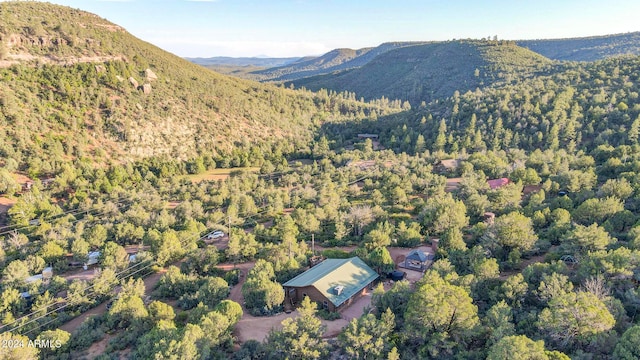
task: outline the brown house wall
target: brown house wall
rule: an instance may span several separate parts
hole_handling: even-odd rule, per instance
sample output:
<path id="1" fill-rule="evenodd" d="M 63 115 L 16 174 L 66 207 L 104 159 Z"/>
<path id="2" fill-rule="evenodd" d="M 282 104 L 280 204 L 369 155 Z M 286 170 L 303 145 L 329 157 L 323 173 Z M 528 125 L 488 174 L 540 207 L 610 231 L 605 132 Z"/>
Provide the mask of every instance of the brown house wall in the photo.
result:
<path id="1" fill-rule="evenodd" d="M 306 287 L 302 287 L 296 288 L 295 295 L 292 300 L 296 305 L 300 303 L 303 299 L 303 293 L 306 293 L 312 301 L 322 304 L 324 300 L 328 302 L 328 311 L 335 311 L 335 307 L 322 293 L 312 286 L 308 286 Z M 288 290 L 286 293 L 288 297 Z"/>
<path id="2" fill-rule="evenodd" d="M 343 303 L 339 307 L 335 307 L 332 302 L 327 299 L 324 295 L 313 286 L 309 286 L 305 287 L 295 288 L 295 294 L 290 300 L 289 295 L 289 288 L 285 289 L 285 301 L 290 303 L 291 299 L 296 306 L 303 300 L 303 293 L 305 293 L 309 296 L 311 300 L 318 303 L 322 305 L 323 301 L 328 301 L 328 311 L 332 312 L 341 310 L 349 306 L 357 299 L 361 296 L 366 294 L 370 285 L 368 285 L 359 292 L 355 294 L 350 298 Z"/>

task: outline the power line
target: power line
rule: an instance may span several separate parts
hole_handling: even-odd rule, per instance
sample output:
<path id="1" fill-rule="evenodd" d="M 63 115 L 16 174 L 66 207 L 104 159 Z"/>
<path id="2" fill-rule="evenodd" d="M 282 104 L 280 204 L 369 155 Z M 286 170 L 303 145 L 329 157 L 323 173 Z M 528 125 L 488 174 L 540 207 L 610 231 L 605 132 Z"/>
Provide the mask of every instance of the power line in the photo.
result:
<path id="1" fill-rule="evenodd" d="M 154 265 L 158 264 L 158 260 L 156 260 L 139 269 L 118 279 L 118 275 L 127 272 L 143 263 L 143 262 L 130 266 L 116 274 L 116 279 L 113 281 L 121 281 L 128 277 L 130 277 L 139 272 Z M 23 324 L 17 326 L 8 331 L 14 331 L 58 311 L 75 304 L 67 302 L 64 305 L 60 306 L 55 309 L 50 311 L 39 317 L 30 320 Z M 20 321 L 59 303 L 57 302 L 52 304 L 48 305 L 43 308 L 25 315 L 11 323 L 0 327 L 0 329 L 5 328 Z M 264 209 L 246 218 L 244 222 L 267 211 L 268 204 L 263 206 L 258 208 Z M 371 176 L 373 172 L 353 181 L 348 183 L 348 185 L 361 181 Z M 27 333 L 34 331 L 52 322 L 52 321 L 40 325 L 28 331 Z M 82 290 L 84 292 L 95 287 L 96 283 L 95 283 Z M 134 200 L 119 200 L 116 204 L 127 202 L 132 203 Z M 111 210 L 107 210 L 99 213 L 90 214 L 94 216 L 104 214 Z M 84 295 L 89 297 L 95 294 L 95 289 L 94 291 Z M 193 239 L 190 237 L 180 244 L 184 246 L 188 240 Z M 222 219 L 215 224 L 223 224 L 226 219 Z M 181 186 L 191 186 L 194 184 L 184 184 Z M 56 217 L 64 214 L 58 214 L 51 217 Z M 23 228 L 28 228 L 36 225 L 26 226 Z M 199 235 L 196 237 L 201 240 L 202 236 Z M 66 212 L 71 213 L 76 209 Z M 75 222 L 80 221 L 80 219 L 73 221 Z M 78 213 L 85 212 L 85 211 L 81 211 Z M 67 299 L 68 295 L 67 296 L 63 301 Z M 4 233 L 0 233 L 1 236 Z M 144 275 L 145 277 L 148 273 Z"/>
<path id="2" fill-rule="evenodd" d="M 51 314 L 75 304 L 67 302 L 63 305 L 46 313 L 43 315 L 30 320 L 9 330 L 1 331 L 4 332 L 12 332 Z M 157 258 L 156 260 L 130 274 L 126 275 L 119 279 L 117 277 L 119 275 L 130 270 L 134 267 L 144 263 L 141 262 L 117 273 L 116 276 L 115 282 L 120 281 L 137 273 L 145 269 L 158 264 Z M 37 313 L 42 311 L 42 308 L 25 315 L 9 324 L 1 326 L 0 329 L 5 328 Z M 197 237 L 187 237 L 180 245 L 186 245 L 187 241 L 193 239 L 201 239 L 202 237 L 199 233 Z M 97 284 L 95 283 L 82 290 L 83 292 L 92 288 Z M 46 323 L 38 326 L 28 331 L 30 332 L 41 327 L 51 322 Z M 43 308 L 46 309 L 59 303 L 57 302 L 46 306 Z M 261 213 L 268 211 L 264 210 L 249 217 L 254 217 Z M 84 295 L 88 297 L 96 293 L 94 292 Z M 224 223 L 225 218 L 217 223 L 220 224 Z M 67 296 L 64 300 L 68 299 L 68 294 Z"/>
<path id="3" fill-rule="evenodd" d="M 74 209 L 63 213 L 59 214 L 52 215 L 47 217 L 32 219 L 35 220 L 39 220 L 37 223 L 22 226 L 18 225 L 13 225 L 7 226 L 1 229 L 5 229 L 8 227 L 17 226 L 21 226 L 19 227 L 8 230 L 4 230 L 0 232 L 0 236 L 11 233 L 26 229 L 33 228 L 39 226 L 41 222 L 40 220 L 45 220 L 43 221 L 50 220 L 54 219 L 61 218 L 67 215 L 76 215 L 84 213 L 88 214 L 93 211 L 97 211 L 97 209 L 87 210 L 78 209 Z M 117 205 L 127 202 L 134 202 L 130 199 L 122 199 L 113 203 Z"/>

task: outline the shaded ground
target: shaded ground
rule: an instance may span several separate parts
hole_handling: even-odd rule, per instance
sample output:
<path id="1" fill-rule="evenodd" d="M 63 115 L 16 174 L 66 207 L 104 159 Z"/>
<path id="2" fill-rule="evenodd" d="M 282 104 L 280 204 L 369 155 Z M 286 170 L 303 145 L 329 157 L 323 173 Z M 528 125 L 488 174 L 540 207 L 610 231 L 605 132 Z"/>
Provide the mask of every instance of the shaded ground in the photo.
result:
<path id="1" fill-rule="evenodd" d="M 371 306 L 372 295 L 372 291 L 366 288 L 366 293 L 359 298 L 348 307 L 341 311 L 342 318 L 348 322 L 355 318 L 359 318 L 363 315 L 366 308 Z"/>
<path id="2" fill-rule="evenodd" d="M 501 272 L 498 279 L 505 280 L 510 276 L 520 273 L 528 266 L 535 263 L 543 262 L 545 261 L 546 253 L 541 255 L 533 256 L 527 259 L 523 259 L 520 263 L 516 269 Z M 555 245 L 548 250 L 548 252 L 554 251 L 559 246 Z"/>
<path id="3" fill-rule="evenodd" d="M 83 351 L 84 356 L 88 359 L 93 359 L 100 355 L 105 353 L 106 348 L 109 342 L 113 337 L 114 335 L 106 334 L 101 340 L 94 343 L 84 352 Z"/>
<path id="4" fill-rule="evenodd" d="M 7 212 L 10 208 L 12 206 L 17 202 L 17 199 L 4 197 L 0 197 L 0 227 L 4 226 L 8 224 L 8 217 Z"/>
<path id="5" fill-rule="evenodd" d="M 88 310 L 59 327 L 59 328 L 72 334 L 88 317 L 104 314 L 106 311 L 106 301 L 96 307 Z"/>

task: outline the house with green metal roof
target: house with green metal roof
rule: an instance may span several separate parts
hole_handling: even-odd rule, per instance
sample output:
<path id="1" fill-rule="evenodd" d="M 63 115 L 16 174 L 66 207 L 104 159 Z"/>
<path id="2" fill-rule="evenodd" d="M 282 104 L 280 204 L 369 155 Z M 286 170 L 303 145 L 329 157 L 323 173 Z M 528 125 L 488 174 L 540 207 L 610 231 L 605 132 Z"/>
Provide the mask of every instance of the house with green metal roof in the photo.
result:
<path id="1" fill-rule="evenodd" d="M 303 273 L 283 284 L 285 291 L 285 301 L 287 305 L 294 306 L 299 303 L 307 296 L 312 300 L 322 305 L 322 307 L 330 311 L 337 311 L 349 305 L 359 296 L 365 293 L 372 283 L 378 279 L 379 275 L 358 257 L 354 257 L 346 259 L 327 259 Z"/>

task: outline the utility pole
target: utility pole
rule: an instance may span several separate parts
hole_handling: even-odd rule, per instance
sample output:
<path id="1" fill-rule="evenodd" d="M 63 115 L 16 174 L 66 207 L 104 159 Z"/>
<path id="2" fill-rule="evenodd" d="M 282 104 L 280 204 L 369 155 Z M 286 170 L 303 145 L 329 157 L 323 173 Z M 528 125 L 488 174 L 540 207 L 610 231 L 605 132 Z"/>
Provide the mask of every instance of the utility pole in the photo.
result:
<path id="1" fill-rule="evenodd" d="M 315 235 L 313 232 L 312 237 L 312 256 L 315 256 Z"/>

